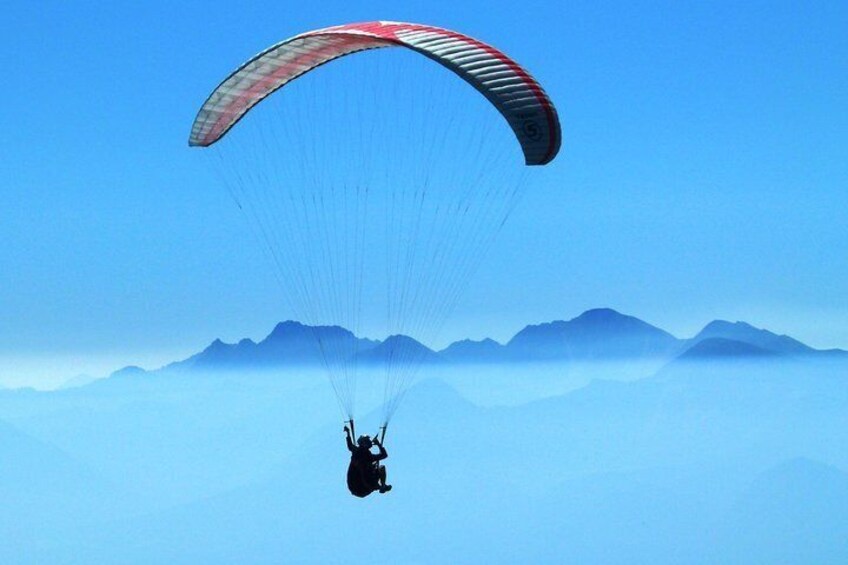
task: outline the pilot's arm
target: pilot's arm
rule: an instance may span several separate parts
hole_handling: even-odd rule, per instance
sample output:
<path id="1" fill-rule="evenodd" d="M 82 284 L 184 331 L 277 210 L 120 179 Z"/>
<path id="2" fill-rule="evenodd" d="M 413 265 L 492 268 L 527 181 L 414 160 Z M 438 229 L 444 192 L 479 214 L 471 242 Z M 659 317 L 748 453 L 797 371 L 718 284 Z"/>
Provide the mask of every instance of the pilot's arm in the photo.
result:
<path id="1" fill-rule="evenodd" d="M 379 450 L 379 454 L 375 458 L 376 461 L 380 461 L 386 459 L 388 456 L 387 452 L 380 441 L 375 437 L 374 443 L 378 446 Z"/>
<path id="2" fill-rule="evenodd" d="M 354 452 L 355 450 L 355 446 L 352 440 L 351 435 L 350 429 L 346 426 L 345 426 L 344 430 L 346 434 L 346 440 L 347 446 L 350 452 Z"/>

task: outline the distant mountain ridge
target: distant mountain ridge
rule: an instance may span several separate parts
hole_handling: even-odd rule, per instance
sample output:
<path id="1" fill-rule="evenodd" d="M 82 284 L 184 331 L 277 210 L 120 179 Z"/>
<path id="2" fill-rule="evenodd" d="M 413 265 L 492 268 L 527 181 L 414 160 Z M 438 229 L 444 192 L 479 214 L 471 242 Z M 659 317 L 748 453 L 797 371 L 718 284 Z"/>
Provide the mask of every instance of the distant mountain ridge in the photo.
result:
<path id="1" fill-rule="evenodd" d="M 506 345 L 520 360 L 533 360 L 538 358 L 559 359 L 585 359 L 665 356 L 675 351 L 679 340 L 670 334 L 637 318 L 621 314 L 610 308 L 588 310 L 570 321 L 556 321 L 545 324 L 527 326 L 513 337 Z"/>
<path id="2" fill-rule="evenodd" d="M 394 335 L 371 347 L 360 351 L 356 356 L 356 360 L 360 363 L 366 365 L 397 363 L 430 363 L 439 362 L 443 360 L 439 354 L 410 337 L 402 335 Z"/>
<path id="3" fill-rule="evenodd" d="M 787 354 L 806 354 L 814 352 L 814 349 L 786 335 L 778 335 L 766 330 L 756 328 L 744 322 L 737 322 L 733 323 L 721 320 L 715 320 L 704 327 L 692 340 L 696 342 L 711 338 L 718 338 L 732 340 L 749 344 L 760 348 L 764 350 Z"/>
<path id="4" fill-rule="evenodd" d="M 683 360 L 730 359 L 768 357 L 774 357 L 780 354 L 776 352 L 750 343 L 717 337 L 710 337 L 697 341 L 676 359 Z"/>
<path id="5" fill-rule="evenodd" d="M 758 357 L 841 356 L 848 358 L 848 352 L 841 350 L 817 350 L 786 335 L 779 335 L 744 322 L 712 321 L 691 339 L 680 339 L 668 332 L 632 316 L 626 315 L 609 308 L 586 310 L 575 318 L 525 326 L 504 345 L 492 339 L 456 341 L 441 351 L 433 351 L 410 336 L 394 335 L 382 341 L 359 337 L 341 326 L 310 326 L 291 320 L 277 324 L 268 336 L 257 343 L 247 338 L 231 345 L 217 339 L 202 351 L 188 358 L 163 367 L 160 371 L 198 371 L 307 366 L 321 366 L 328 360 L 353 360 L 364 367 L 404 362 L 451 364 L 496 364 L 518 362 L 559 362 L 593 360 L 662 359 L 700 360 L 709 359 L 737 359 Z M 141 368 L 124 368 L 115 374 L 139 374 Z"/>
<path id="6" fill-rule="evenodd" d="M 233 369 L 253 367 L 269 367 L 281 364 L 297 366 L 320 364 L 326 356 L 355 356 L 377 347 L 381 342 L 357 337 L 350 331 L 338 326 L 308 326 L 292 320 L 278 323 L 267 337 L 258 343 L 248 339 L 243 339 L 235 344 L 227 344 L 218 339 L 214 341 L 204 350 L 186 359 L 167 366 L 168 369 L 190 370 L 199 369 Z"/>

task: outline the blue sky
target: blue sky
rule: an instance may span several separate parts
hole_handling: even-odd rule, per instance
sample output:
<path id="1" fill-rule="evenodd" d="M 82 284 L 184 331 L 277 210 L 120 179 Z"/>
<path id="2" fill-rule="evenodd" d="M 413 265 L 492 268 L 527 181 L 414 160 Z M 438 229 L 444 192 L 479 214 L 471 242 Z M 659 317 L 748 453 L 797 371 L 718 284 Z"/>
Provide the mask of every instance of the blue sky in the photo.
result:
<path id="1" fill-rule="evenodd" d="M 275 280 L 227 194 L 185 142 L 197 106 L 228 71 L 265 46 L 301 31 L 344 22 L 377 19 L 417 21 L 456 29 L 501 47 L 538 76 L 559 108 L 564 130 L 563 150 L 539 186 L 526 196 L 445 335 L 506 338 L 529 322 L 571 317 L 590 307 L 612 306 L 686 337 L 713 318 L 739 319 L 794 335 L 818 347 L 848 346 L 848 142 L 848 38 L 848 6 L 843 2 L 648 3 L 558 2 L 384 2 L 252 3 L 208 2 L 173 3 L 7 2 L 0 25 L 4 104 L 0 105 L 0 191 L 5 205 L 0 220 L 0 384 L 35 383 L 83 372 L 104 372 L 128 363 L 154 365 L 198 349 L 214 338 L 261 337 L 288 314 L 280 306 Z"/>

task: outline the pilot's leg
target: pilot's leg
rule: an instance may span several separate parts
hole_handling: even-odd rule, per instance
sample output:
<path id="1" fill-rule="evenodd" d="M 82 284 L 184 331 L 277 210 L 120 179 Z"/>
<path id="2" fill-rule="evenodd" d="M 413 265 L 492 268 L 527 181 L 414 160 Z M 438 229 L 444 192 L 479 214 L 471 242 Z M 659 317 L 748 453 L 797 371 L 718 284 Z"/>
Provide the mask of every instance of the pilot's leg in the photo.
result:
<path id="1" fill-rule="evenodd" d="M 391 485 L 386 484 L 386 469 L 384 466 L 380 466 L 378 471 L 379 475 L 380 487 L 379 491 L 382 493 L 388 492 L 392 489 Z"/>

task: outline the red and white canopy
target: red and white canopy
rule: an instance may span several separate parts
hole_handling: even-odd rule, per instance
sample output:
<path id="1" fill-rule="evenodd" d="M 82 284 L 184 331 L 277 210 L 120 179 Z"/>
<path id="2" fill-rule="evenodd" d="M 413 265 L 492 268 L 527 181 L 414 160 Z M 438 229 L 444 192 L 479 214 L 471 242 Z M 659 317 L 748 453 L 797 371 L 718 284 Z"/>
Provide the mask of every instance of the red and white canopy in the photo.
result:
<path id="1" fill-rule="evenodd" d="M 336 26 L 307 32 L 278 43 L 249 60 L 222 82 L 204 103 L 193 124 L 189 144 L 193 146 L 208 146 L 219 140 L 254 106 L 270 94 L 306 72 L 339 57 L 364 50 L 388 47 L 404 47 L 418 52 L 434 60 L 457 74 L 483 94 L 499 111 L 509 123 L 522 147 L 527 165 L 542 165 L 551 161 L 559 150 L 561 139 L 560 127 L 556 110 L 538 82 L 517 63 L 492 46 L 453 31 L 419 24 L 379 21 Z"/>

